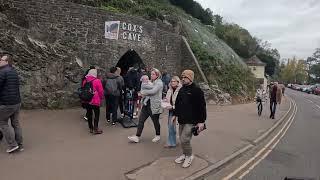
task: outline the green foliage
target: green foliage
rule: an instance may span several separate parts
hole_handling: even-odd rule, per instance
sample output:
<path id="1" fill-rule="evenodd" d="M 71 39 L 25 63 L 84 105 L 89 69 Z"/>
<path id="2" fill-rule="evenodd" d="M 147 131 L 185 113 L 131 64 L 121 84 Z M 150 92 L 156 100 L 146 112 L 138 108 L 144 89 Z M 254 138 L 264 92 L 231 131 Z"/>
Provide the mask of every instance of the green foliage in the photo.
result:
<path id="1" fill-rule="evenodd" d="M 202 69 L 206 75 L 211 84 L 216 84 L 224 90 L 229 93 L 233 95 L 240 95 L 244 92 L 249 94 L 253 92 L 256 85 L 256 80 L 251 72 L 248 68 L 233 64 L 224 63 L 219 54 L 213 56 L 208 54 L 208 52 L 203 48 L 199 42 L 194 41 L 190 43 L 193 52 L 197 58 L 199 62 Z"/>
<path id="2" fill-rule="evenodd" d="M 310 71 L 310 75 L 311 73 L 314 77 L 317 83 L 318 81 L 319 83 L 320 77 L 320 64 L 318 63 L 319 64 L 315 64 L 311 66 Z"/>
<path id="3" fill-rule="evenodd" d="M 320 81 L 320 48 L 317 48 L 311 57 L 308 57 L 306 63 L 308 67 L 308 79 L 310 83 L 319 83 Z"/>
<path id="4" fill-rule="evenodd" d="M 119 13 L 124 13 L 141 16 L 147 19 L 152 20 L 156 20 L 158 19 L 163 20 L 166 18 L 164 18 L 166 14 L 172 14 L 173 10 L 172 11 L 173 8 L 169 6 L 169 3 L 165 0 L 133 0 L 135 1 L 129 0 L 102 0 L 103 2 L 101 8 L 107 11 L 109 11 Z M 173 22 L 174 25 L 177 22 Z"/>
<path id="5" fill-rule="evenodd" d="M 294 83 L 303 84 L 306 82 L 307 78 L 307 74 L 305 62 L 304 60 L 296 60 L 295 56 L 293 59 L 289 59 L 287 64 L 285 64 L 281 65 L 281 70 L 280 77 L 281 81 L 285 82 L 286 83 Z"/>
<path id="6" fill-rule="evenodd" d="M 209 8 L 205 10 L 202 7 L 199 3 L 193 0 L 170 0 L 171 3 L 177 6 L 182 8 L 187 13 L 198 19 L 204 24 L 209 25 L 213 25 L 213 17 L 212 12 Z"/>
<path id="7" fill-rule="evenodd" d="M 236 24 L 223 23 L 223 18 L 219 15 L 214 15 L 213 20 L 215 28 L 214 31 L 217 36 L 222 40 L 226 42 L 239 56 L 245 59 L 252 57 L 253 55 L 257 55 L 262 62 L 266 63 L 266 73 L 270 76 L 277 76 L 279 69 L 279 62 L 280 56 L 278 50 L 270 48 L 272 46 L 267 41 L 263 41 L 254 37 L 245 29 Z"/>
<path id="8" fill-rule="evenodd" d="M 164 17 L 162 13 L 159 9 L 159 8 L 152 6 L 136 6 L 134 7 L 133 7 L 130 11 L 131 14 L 135 14 L 141 16 L 142 16 L 147 19 L 154 20 L 158 19 L 163 20 L 164 20 Z"/>
<path id="9" fill-rule="evenodd" d="M 119 10 L 119 9 L 112 6 L 101 6 L 101 9 L 111 12 L 118 13 L 122 12 Z"/>
<path id="10" fill-rule="evenodd" d="M 134 6 L 134 3 L 130 0 L 110 0 L 106 1 L 102 4 L 105 6 L 111 6 L 121 10 L 129 9 L 127 8 Z"/>

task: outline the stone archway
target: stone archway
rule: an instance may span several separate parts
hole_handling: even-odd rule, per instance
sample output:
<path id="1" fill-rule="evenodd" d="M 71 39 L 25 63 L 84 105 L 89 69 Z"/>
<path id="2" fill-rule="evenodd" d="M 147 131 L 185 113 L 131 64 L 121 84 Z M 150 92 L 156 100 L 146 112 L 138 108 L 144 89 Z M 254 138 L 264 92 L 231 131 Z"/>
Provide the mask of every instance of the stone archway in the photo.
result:
<path id="1" fill-rule="evenodd" d="M 122 76 L 126 74 L 130 66 L 131 67 L 140 68 L 144 68 L 145 66 L 145 65 L 140 57 L 136 51 L 132 49 L 130 49 L 121 57 L 116 66 L 121 68 L 121 74 Z"/>

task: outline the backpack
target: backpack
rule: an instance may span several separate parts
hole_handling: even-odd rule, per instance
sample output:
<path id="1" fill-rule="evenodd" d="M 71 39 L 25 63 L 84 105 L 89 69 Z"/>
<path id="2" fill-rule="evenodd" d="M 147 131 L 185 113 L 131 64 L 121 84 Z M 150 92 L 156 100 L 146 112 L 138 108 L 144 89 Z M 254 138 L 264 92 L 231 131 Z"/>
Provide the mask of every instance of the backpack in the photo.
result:
<path id="1" fill-rule="evenodd" d="M 107 79 L 105 86 L 105 95 L 114 95 L 118 96 L 120 92 L 119 93 L 118 82 L 117 78 L 113 78 L 111 79 Z"/>
<path id="2" fill-rule="evenodd" d="M 90 81 L 86 81 L 84 85 L 80 88 L 79 89 L 79 96 L 82 101 L 86 102 L 90 102 L 92 99 L 94 95 L 93 83 L 92 82 L 96 79 L 94 79 Z"/>

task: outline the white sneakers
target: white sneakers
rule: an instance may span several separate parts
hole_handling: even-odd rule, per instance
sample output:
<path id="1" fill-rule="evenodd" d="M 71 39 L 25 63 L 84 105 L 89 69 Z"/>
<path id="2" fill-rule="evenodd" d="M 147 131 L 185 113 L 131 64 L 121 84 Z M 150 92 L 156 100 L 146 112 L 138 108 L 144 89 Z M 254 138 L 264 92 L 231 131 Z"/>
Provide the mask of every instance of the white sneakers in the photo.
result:
<path id="1" fill-rule="evenodd" d="M 152 142 L 156 143 L 157 142 L 160 140 L 160 136 L 156 135 L 152 140 Z"/>
<path id="2" fill-rule="evenodd" d="M 138 143 L 139 141 L 139 137 L 135 135 L 131 136 L 128 137 L 128 138 L 131 142 Z"/>
<path id="3" fill-rule="evenodd" d="M 5 151 L 8 153 L 11 153 L 19 149 L 19 146 L 13 146 L 15 147 L 11 147 Z"/>
<path id="4" fill-rule="evenodd" d="M 182 155 L 175 160 L 175 163 L 179 164 L 183 163 L 182 166 L 183 168 L 187 168 L 190 167 L 191 164 L 194 158 L 194 157 L 193 155 L 189 156 L 185 156 L 184 154 Z"/>
<path id="5" fill-rule="evenodd" d="M 175 160 L 175 163 L 180 164 L 184 162 L 186 156 L 184 154 L 182 155 Z"/>
<path id="6" fill-rule="evenodd" d="M 133 136 L 129 136 L 128 138 L 130 141 L 131 142 L 137 143 L 141 140 L 140 139 L 138 136 L 134 135 Z M 152 140 L 152 142 L 156 143 L 157 142 L 160 140 L 160 136 L 155 136 Z"/>

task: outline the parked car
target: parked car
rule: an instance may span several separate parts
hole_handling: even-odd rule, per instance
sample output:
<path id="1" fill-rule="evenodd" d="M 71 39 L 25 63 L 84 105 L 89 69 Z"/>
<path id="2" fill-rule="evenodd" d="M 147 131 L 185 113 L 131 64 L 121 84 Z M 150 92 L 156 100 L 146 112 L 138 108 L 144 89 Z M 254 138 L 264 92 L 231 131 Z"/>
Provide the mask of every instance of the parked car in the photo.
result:
<path id="1" fill-rule="evenodd" d="M 308 93 L 311 89 L 311 85 L 303 85 L 302 88 L 302 92 L 304 92 Z"/>
<path id="2" fill-rule="evenodd" d="M 318 87 L 316 87 L 313 92 L 315 95 L 320 95 L 320 86 Z"/>
<path id="3" fill-rule="evenodd" d="M 294 84 L 292 85 L 292 89 L 299 91 L 303 90 L 302 89 L 302 85 Z"/>
<path id="4" fill-rule="evenodd" d="M 313 85 L 309 85 L 311 86 L 308 86 L 304 92 L 309 93 L 307 94 L 313 93 L 313 89 L 311 89 L 315 86 Z"/>
<path id="5" fill-rule="evenodd" d="M 317 88 L 319 88 L 320 86 L 320 84 L 316 84 L 312 86 L 311 89 L 311 93 L 315 94 L 316 87 Z"/>

